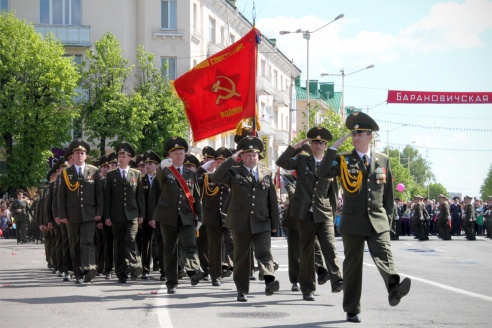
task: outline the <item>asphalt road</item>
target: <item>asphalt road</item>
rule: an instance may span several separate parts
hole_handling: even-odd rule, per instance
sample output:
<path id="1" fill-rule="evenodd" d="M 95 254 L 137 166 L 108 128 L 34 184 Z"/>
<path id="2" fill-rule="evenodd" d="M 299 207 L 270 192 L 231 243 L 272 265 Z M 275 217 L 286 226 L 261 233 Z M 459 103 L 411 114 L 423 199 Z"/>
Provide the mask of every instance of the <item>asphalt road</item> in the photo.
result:
<path id="1" fill-rule="evenodd" d="M 91 285 L 76 285 L 72 282 L 64 282 L 46 269 L 43 245 L 30 244 L 18 245 L 13 240 L 0 240 L 0 326 L 6 327 L 201 327 L 352 327 L 357 324 L 346 322 L 342 306 L 342 293 L 332 294 L 328 283 L 318 288 L 315 302 L 303 301 L 301 293 L 291 291 L 287 271 L 287 250 L 286 239 L 275 237 L 272 242 L 274 255 L 280 267 L 276 275 L 281 287 L 279 293 L 269 297 L 264 295 L 264 283 L 257 280 L 252 282 L 247 304 L 237 302 L 235 288 L 232 278 L 226 278 L 220 287 L 213 287 L 210 282 L 202 282 L 197 286 L 191 286 L 188 279 L 182 279 L 176 295 L 167 295 L 165 286 L 155 279 L 130 281 L 125 286 L 97 277 Z M 365 254 L 364 280 L 361 304 L 362 327 L 490 327 L 492 304 L 492 240 L 480 237 L 474 242 L 465 241 L 463 237 L 456 237 L 451 241 L 440 241 L 434 235 L 429 242 L 419 242 L 410 237 L 404 237 L 399 241 L 393 242 L 392 248 L 398 271 L 412 280 L 412 289 L 397 307 L 390 307 L 387 300 L 387 293 L 382 280 L 368 253 Z M 337 237 L 337 247 L 340 263 L 344 262 L 342 240 Z M 154 273 L 152 278 L 158 278 L 158 274 Z"/>

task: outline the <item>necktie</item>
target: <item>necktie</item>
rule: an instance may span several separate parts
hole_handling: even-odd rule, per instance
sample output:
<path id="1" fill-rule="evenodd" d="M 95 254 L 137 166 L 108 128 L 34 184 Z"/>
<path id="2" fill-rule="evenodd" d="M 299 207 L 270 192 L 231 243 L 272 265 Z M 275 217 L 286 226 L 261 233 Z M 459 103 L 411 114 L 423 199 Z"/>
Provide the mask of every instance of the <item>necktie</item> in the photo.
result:
<path id="1" fill-rule="evenodd" d="M 256 180 L 253 170 L 250 170 L 250 177 L 252 182 L 255 183 L 256 183 Z"/>
<path id="2" fill-rule="evenodd" d="M 315 167 L 316 173 L 317 173 L 319 166 L 319 162 L 316 162 L 316 166 Z"/>
<path id="3" fill-rule="evenodd" d="M 177 171 L 180 175 L 181 173 L 181 168 L 179 167 L 178 166 Z"/>
<path id="4" fill-rule="evenodd" d="M 364 155 L 363 158 L 364 164 L 367 170 L 369 170 L 370 166 L 369 159 L 367 155 Z"/>
<path id="5" fill-rule="evenodd" d="M 79 167 L 78 178 L 81 179 L 83 178 L 82 167 Z"/>
<path id="6" fill-rule="evenodd" d="M 124 169 L 122 172 L 123 179 L 126 180 L 126 172 Z"/>
<path id="7" fill-rule="evenodd" d="M 153 178 L 154 177 L 149 175 L 149 183 L 152 187 Z"/>

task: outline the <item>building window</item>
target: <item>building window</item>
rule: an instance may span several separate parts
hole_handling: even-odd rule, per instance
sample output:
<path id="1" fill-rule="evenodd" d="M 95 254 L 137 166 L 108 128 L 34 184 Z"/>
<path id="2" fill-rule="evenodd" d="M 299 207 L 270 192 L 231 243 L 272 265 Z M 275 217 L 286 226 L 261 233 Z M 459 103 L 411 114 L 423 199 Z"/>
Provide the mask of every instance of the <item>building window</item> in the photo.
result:
<path id="1" fill-rule="evenodd" d="M 235 37 L 235 35 L 231 34 L 230 34 L 229 38 L 230 44 L 232 44 L 236 42 Z"/>
<path id="2" fill-rule="evenodd" d="M 221 26 L 220 31 L 220 44 L 224 45 L 225 43 L 225 27 L 223 26 Z"/>
<path id="3" fill-rule="evenodd" d="M 209 41 L 212 43 L 216 43 L 216 20 L 211 17 L 209 17 Z"/>
<path id="4" fill-rule="evenodd" d="M 81 25 L 81 0 L 40 0 L 40 20 L 41 24 L 64 25 Z"/>
<path id="5" fill-rule="evenodd" d="M 269 80 L 271 80 L 272 74 L 272 69 L 271 65 L 268 65 L 268 76 L 267 76 Z"/>
<path id="6" fill-rule="evenodd" d="M 176 30 L 177 26 L 176 24 L 177 20 L 177 9 L 176 0 L 165 0 L 161 1 L 161 29 L 163 29 Z"/>
<path id="7" fill-rule="evenodd" d="M 4 11 L 8 12 L 9 10 L 9 0 L 0 0 L 0 12 Z"/>
<path id="8" fill-rule="evenodd" d="M 198 7 L 196 3 L 193 3 L 193 26 L 194 32 L 196 35 L 198 28 Z"/>
<path id="9" fill-rule="evenodd" d="M 264 77 L 265 75 L 266 68 L 266 64 L 265 60 L 261 60 L 260 65 L 260 75 Z"/>
<path id="10" fill-rule="evenodd" d="M 274 70 L 274 73 L 273 86 L 275 90 L 278 90 L 278 74 L 277 70 Z"/>
<path id="11" fill-rule="evenodd" d="M 177 76 L 176 65 L 176 58 L 174 57 L 161 57 L 161 70 L 162 74 L 168 78 L 170 80 L 175 80 Z"/>

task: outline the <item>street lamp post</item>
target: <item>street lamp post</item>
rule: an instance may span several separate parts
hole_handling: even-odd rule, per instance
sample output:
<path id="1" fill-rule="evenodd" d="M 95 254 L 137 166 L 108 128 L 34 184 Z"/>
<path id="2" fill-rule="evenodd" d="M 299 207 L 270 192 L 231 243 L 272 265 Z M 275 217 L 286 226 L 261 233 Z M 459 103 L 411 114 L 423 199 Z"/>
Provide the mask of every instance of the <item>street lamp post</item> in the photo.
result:
<path id="1" fill-rule="evenodd" d="M 402 125 L 398 127 L 391 130 L 387 130 L 387 156 L 389 156 L 389 132 L 391 132 L 398 129 L 403 127 L 408 125 L 406 124 L 402 124 Z"/>
<path id="2" fill-rule="evenodd" d="M 404 149 L 408 146 L 415 143 L 415 141 L 413 141 L 411 142 L 406 145 L 405 145 Z M 401 152 L 399 149 L 399 164 L 401 164 Z"/>
<path id="3" fill-rule="evenodd" d="M 341 76 L 342 78 L 342 95 L 340 113 L 342 121 L 343 122 L 345 122 L 345 117 L 344 98 L 344 80 L 345 76 L 348 76 L 359 72 L 368 69 L 372 68 L 375 66 L 372 64 L 366 67 L 350 73 L 349 74 L 345 74 L 345 72 L 343 68 L 340 70 L 341 74 L 339 74 L 321 73 L 321 76 Z"/>
<path id="4" fill-rule="evenodd" d="M 309 77 L 309 42 L 311 34 L 312 34 L 329 25 L 335 21 L 339 19 L 344 17 L 344 14 L 339 14 L 341 15 L 336 16 L 333 20 L 313 31 L 299 29 L 295 31 L 280 31 L 279 34 L 282 35 L 293 33 L 302 33 L 304 38 L 307 42 L 307 58 L 306 81 L 306 94 L 307 92 L 306 98 L 307 120 L 307 126 L 306 133 L 309 129 L 309 125 L 310 105 L 310 100 Z"/>

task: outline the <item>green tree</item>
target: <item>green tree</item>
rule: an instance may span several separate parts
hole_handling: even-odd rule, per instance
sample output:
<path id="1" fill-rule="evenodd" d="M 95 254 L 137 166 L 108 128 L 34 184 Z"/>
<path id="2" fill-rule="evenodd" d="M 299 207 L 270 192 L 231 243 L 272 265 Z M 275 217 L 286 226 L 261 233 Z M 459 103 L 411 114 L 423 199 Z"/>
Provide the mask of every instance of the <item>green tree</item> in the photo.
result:
<path id="1" fill-rule="evenodd" d="M 492 195 L 492 163 L 489 168 L 489 170 L 480 189 L 481 198 L 484 200 L 485 200 L 490 196 Z"/>
<path id="2" fill-rule="evenodd" d="M 337 140 L 342 137 L 349 132 L 338 113 L 336 113 L 331 107 L 327 110 L 322 109 L 319 105 L 320 104 L 316 104 L 310 108 L 309 115 L 309 127 L 319 126 L 327 128 L 331 133 L 333 137 L 333 142 Z M 353 148 L 349 137 L 339 149 L 338 151 L 347 151 Z M 301 140 L 306 138 L 306 132 L 304 129 L 301 131 L 299 131 L 293 141 L 295 143 Z"/>
<path id="3" fill-rule="evenodd" d="M 438 196 L 441 194 L 442 194 L 446 196 L 448 195 L 448 192 L 446 188 L 440 183 L 430 183 L 428 186 L 428 190 L 429 198 L 432 199 L 438 200 Z"/>
<path id="4" fill-rule="evenodd" d="M 142 127 L 149 122 L 149 114 L 145 100 L 139 93 L 127 94 L 126 89 L 127 79 L 131 73 L 133 66 L 129 65 L 128 60 L 124 58 L 118 41 L 112 33 L 105 33 L 94 45 L 94 49 L 87 50 L 87 61 L 84 68 L 82 87 L 85 93 L 81 102 L 84 131 L 90 141 L 99 141 L 98 147 L 101 154 L 105 153 L 106 141 L 113 140 L 107 144 L 113 146 L 122 140 L 135 144 L 143 138 Z"/>
<path id="5" fill-rule="evenodd" d="M 141 103 L 149 115 L 150 118 L 147 123 L 143 125 L 141 133 L 145 138 L 140 139 L 137 145 L 137 151 L 140 153 L 150 149 L 155 150 L 158 154 L 162 154 L 165 141 L 173 136 L 178 136 L 186 138 L 188 127 L 187 120 L 183 119 L 185 116 L 183 103 L 177 96 L 168 80 L 164 77 L 163 73 L 156 68 L 154 64 L 154 55 L 144 50 L 143 46 L 139 46 L 137 53 L 136 82 L 133 94 L 141 96 Z"/>
<path id="6" fill-rule="evenodd" d="M 30 187 L 36 185 L 46 174 L 48 157 L 52 156 L 51 148 L 57 146 L 70 139 L 69 132 L 72 120 L 78 115 L 78 110 L 73 105 L 74 92 L 80 76 L 72 58 L 64 56 L 64 46 L 50 35 L 44 39 L 35 31 L 34 26 L 16 18 L 13 13 L 2 12 L 0 16 L 0 125 L 1 145 L 5 150 L 6 166 L 0 177 L 0 185 L 2 189 Z"/>
<path id="7" fill-rule="evenodd" d="M 417 184 L 423 186 L 432 181 L 435 177 L 430 167 L 429 163 L 426 159 L 422 157 L 418 150 L 409 145 L 407 145 L 403 150 L 400 156 L 401 163 L 407 167 L 414 178 Z"/>

